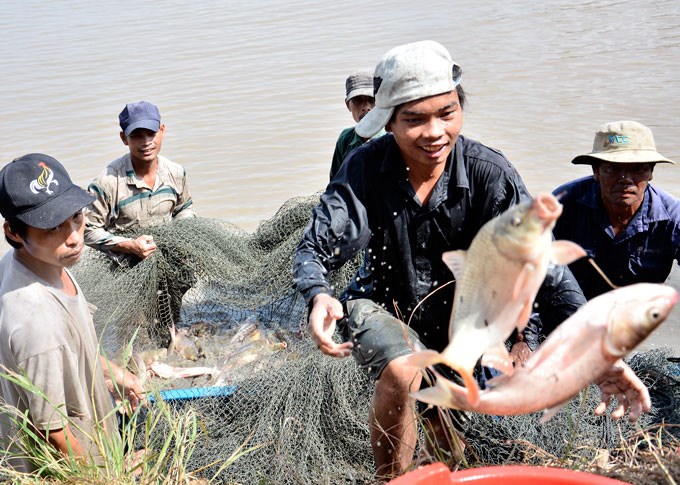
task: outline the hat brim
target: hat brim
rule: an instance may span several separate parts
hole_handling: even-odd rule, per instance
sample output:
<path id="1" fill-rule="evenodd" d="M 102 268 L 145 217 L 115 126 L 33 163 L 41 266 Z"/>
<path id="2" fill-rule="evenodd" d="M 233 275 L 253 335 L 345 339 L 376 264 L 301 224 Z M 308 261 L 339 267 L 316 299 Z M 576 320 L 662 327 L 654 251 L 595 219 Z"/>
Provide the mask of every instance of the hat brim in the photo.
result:
<path id="1" fill-rule="evenodd" d="M 365 115 L 355 127 L 355 132 L 363 138 L 368 139 L 372 138 L 372 137 L 383 129 L 389 121 L 393 113 L 394 109 L 393 107 L 389 108 L 383 108 L 375 107 Z"/>
<path id="2" fill-rule="evenodd" d="M 159 131 L 160 127 L 160 121 L 154 120 L 140 120 L 130 124 L 124 131 L 125 136 L 127 137 L 135 130 L 141 128 L 147 129 L 153 131 L 154 133 Z"/>
<path id="3" fill-rule="evenodd" d="M 15 216 L 20 221 L 32 227 L 40 229 L 50 229 L 58 226 L 82 209 L 96 200 L 96 197 L 76 185 L 72 185 L 71 187 L 59 195 L 50 199 L 45 203 Z"/>
<path id="4" fill-rule="evenodd" d="M 367 96 L 373 98 L 374 96 L 373 88 L 360 88 L 352 90 L 346 97 L 344 101 L 348 102 L 352 99 L 359 96 Z"/>
<path id="5" fill-rule="evenodd" d="M 675 164 L 675 162 L 663 156 L 654 150 L 634 149 L 632 150 L 619 150 L 608 152 L 603 152 L 591 153 L 575 157 L 571 163 L 574 164 L 586 164 L 591 165 L 595 162 L 602 161 L 606 161 L 614 163 L 668 163 Z"/>

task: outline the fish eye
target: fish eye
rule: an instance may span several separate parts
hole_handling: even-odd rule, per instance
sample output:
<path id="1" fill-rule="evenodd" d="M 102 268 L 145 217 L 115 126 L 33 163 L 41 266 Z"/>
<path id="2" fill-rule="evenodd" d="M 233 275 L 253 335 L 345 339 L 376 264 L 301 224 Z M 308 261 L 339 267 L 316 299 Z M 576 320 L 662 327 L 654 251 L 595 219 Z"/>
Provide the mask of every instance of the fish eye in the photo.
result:
<path id="1" fill-rule="evenodd" d="M 511 224 L 513 227 L 517 227 L 522 224 L 522 219 L 518 216 L 514 216 L 511 220 Z"/>
<path id="2" fill-rule="evenodd" d="M 661 313 L 658 309 L 654 308 L 653 308 L 649 310 L 648 314 L 650 318 L 654 321 L 656 321 L 661 317 Z"/>

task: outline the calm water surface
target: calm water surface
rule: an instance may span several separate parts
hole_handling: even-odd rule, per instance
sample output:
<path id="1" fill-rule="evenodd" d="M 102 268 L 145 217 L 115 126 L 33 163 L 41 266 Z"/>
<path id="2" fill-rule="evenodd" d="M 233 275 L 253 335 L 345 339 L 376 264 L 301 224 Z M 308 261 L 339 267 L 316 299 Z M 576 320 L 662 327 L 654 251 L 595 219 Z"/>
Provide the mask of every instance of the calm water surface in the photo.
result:
<path id="1" fill-rule="evenodd" d="M 588 172 L 588 167 L 570 165 L 572 156 L 590 151 L 594 130 L 607 120 L 634 119 L 653 128 L 659 152 L 680 162 L 680 4 L 678 0 L 597 1 L 446 1 L 412 2 L 236 0 L 228 2 L 168 0 L 158 3 L 59 1 L 5 2 L 0 20 L 2 69 L 0 99 L 4 111 L 0 121 L 0 165 L 31 151 L 43 151 L 64 162 L 77 183 L 85 185 L 125 149 L 118 137 L 117 114 L 127 102 L 145 99 L 159 105 L 167 130 L 162 153 L 187 167 L 196 210 L 203 216 L 228 220 L 251 232 L 291 197 L 311 194 L 324 188 L 336 137 L 352 120 L 344 105 L 344 78 L 352 69 L 373 67 L 382 54 L 395 45 L 430 38 L 445 44 L 464 71 L 463 84 L 470 96 L 463 133 L 502 150 L 517 167 L 532 192 L 545 191 Z M 680 196 L 680 166 L 657 166 L 654 184 Z M 680 350 L 680 309 L 655 339 Z M 670 284 L 680 288 L 680 275 L 675 270 Z"/>

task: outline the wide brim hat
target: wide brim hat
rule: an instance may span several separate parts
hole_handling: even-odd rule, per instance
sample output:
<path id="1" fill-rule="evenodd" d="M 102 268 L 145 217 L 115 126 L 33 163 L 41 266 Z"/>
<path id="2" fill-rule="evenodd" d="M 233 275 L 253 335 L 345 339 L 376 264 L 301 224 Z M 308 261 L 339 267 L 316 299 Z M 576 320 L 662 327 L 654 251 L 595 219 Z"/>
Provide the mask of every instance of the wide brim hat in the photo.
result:
<path id="1" fill-rule="evenodd" d="M 396 107 L 412 101 L 453 91 L 460 82 L 462 69 L 452 59 L 447 49 L 435 41 L 427 40 L 395 47 L 386 53 L 376 67 L 373 80 L 374 86 L 375 107 L 365 115 L 355 127 L 356 134 L 367 139 L 372 137 L 388 124 Z"/>
<path id="2" fill-rule="evenodd" d="M 15 218 L 29 226 L 41 229 L 50 229 L 58 226 L 85 207 L 91 204 L 96 198 L 91 194 L 73 183 L 65 169 L 57 160 L 44 154 L 34 153 L 17 158 L 5 166 L 0 172 L 0 212 L 5 219 Z"/>
<path id="3" fill-rule="evenodd" d="M 572 160 L 572 164 L 592 164 L 598 161 L 605 161 L 613 163 L 676 163 L 657 152 L 652 132 L 649 128 L 635 121 L 617 121 L 602 125 L 596 132 L 592 151 L 587 154 L 579 155 Z"/>

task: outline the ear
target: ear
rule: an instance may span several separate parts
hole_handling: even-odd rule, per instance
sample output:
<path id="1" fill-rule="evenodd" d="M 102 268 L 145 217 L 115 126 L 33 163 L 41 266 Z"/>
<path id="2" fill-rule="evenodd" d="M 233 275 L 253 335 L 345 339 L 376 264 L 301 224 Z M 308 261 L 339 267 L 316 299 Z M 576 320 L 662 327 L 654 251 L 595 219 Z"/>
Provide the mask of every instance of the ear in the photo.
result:
<path id="1" fill-rule="evenodd" d="M 128 146 L 128 142 L 124 132 L 122 130 L 120 133 L 120 137 L 124 145 Z"/>
<path id="2" fill-rule="evenodd" d="M 600 182 L 599 175 L 599 167 L 594 166 L 596 165 L 591 165 L 591 167 L 595 181 L 599 183 Z"/>
<path id="3" fill-rule="evenodd" d="M 24 245 L 24 241 L 23 238 L 11 230 L 9 223 L 6 220 L 3 225 L 3 228 L 5 236 L 18 244 Z"/>
<path id="4" fill-rule="evenodd" d="M 351 113 L 351 107 L 350 109 L 349 101 L 345 101 L 346 106 L 349 112 L 350 111 Z"/>

